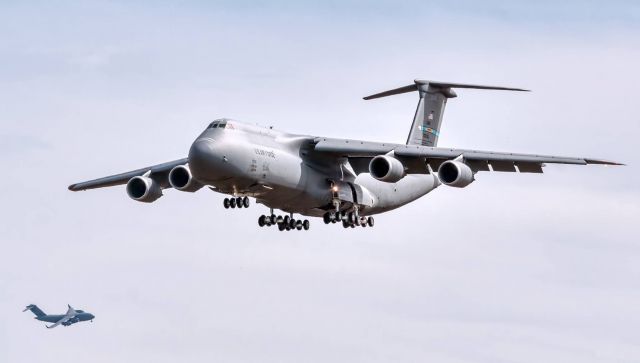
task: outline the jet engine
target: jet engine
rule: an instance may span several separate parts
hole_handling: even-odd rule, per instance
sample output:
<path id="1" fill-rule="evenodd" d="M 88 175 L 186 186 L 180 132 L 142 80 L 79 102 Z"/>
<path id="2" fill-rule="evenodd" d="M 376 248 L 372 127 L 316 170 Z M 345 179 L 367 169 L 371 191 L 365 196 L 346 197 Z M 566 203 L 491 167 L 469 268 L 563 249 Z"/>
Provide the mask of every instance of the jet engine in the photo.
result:
<path id="1" fill-rule="evenodd" d="M 378 155 L 371 160 L 369 164 L 369 171 L 372 176 L 378 180 L 391 183 L 397 182 L 405 176 L 405 172 L 403 164 L 397 159 L 388 155 Z"/>
<path id="2" fill-rule="evenodd" d="M 180 165 L 173 168 L 170 172 L 168 178 L 170 184 L 173 188 L 181 191 L 190 192 L 194 192 L 200 189 L 203 185 L 193 178 L 191 171 L 187 165 Z"/>
<path id="3" fill-rule="evenodd" d="M 128 181 L 126 186 L 126 190 L 129 197 L 137 201 L 149 203 L 155 201 L 163 195 L 161 186 L 154 180 L 148 177 L 142 176 L 135 176 Z"/>
<path id="4" fill-rule="evenodd" d="M 474 174 L 471 168 L 466 164 L 462 162 L 453 160 L 448 160 L 441 164 L 438 170 L 438 177 L 442 183 L 448 186 L 461 188 L 465 187 L 474 181 Z"/>

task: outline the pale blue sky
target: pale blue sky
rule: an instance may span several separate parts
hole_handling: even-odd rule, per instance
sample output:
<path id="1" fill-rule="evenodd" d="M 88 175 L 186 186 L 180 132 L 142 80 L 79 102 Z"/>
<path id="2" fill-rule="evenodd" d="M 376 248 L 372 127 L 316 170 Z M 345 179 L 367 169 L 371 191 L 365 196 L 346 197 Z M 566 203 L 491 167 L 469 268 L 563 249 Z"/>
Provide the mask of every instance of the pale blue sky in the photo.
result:
<path id="1" fill-rule="evenodd" d="M 572 1 L 566 2 L 277 2 L 2 2 L 0 8 L 0 160 L 2 164 L 0 226 L 0 362 L 202 361 L 263 362 L 338 361 L 539 362 L 543 361 L 632 362 L 640 360 L 640 278 L 638 237 L 634 230 L 640 211 L 637 136 L 640 132 L 637 106 L 640 56 L 640 8 L 637 2 Z M 400 142 L 405 140 L 416 101 L 414 94 L 367 102 L 361 96 L 410 83 L 415 78 L 524 87 L 534 89 L 529 95 L 463 90 L 448 104 L 440 141 L 443 146 L 609 158 L 630 164 L 623 168 L 549 166 L 543 175 L 481 174 L 468 189 L 441 188 L 405 208 L 379 217 L 375 229 L 346 231 L 314 221 L 311 232 L 282 234 L 256 227 L 260 206 L 231 213 L 221 208 L 222 196 L 203 190 L 195 194 L 170 191 L 150 206 L 131 201 L 121 187 L 82 193 L 69 193 L 67 184 L 185 156 L 192 140 L 210 120 L 225 116 L 299 133 Z M 62 311 L 67 304 L 96 313 L 96 322 L 48 331 L 20 309 L 33 302 L 48 312 Z"/>

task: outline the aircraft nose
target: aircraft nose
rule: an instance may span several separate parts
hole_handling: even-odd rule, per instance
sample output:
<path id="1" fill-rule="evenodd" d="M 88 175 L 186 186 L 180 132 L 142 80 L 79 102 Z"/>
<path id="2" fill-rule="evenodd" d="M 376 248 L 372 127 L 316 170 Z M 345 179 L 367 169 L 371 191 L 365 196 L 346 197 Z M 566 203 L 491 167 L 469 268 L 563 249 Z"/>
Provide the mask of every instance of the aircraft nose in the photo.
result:
<path id="1" fill-rule="evenodd" d="M 208 138 L 199 138 L 191 146 L 188 157 L 189 165 L 191 171 L 195 178 L 202 181 L 206 181 L 207 179 L 211 179 L 212 173 L 216 170 L 217 158 L 215 150 L 215 140 Z"/>

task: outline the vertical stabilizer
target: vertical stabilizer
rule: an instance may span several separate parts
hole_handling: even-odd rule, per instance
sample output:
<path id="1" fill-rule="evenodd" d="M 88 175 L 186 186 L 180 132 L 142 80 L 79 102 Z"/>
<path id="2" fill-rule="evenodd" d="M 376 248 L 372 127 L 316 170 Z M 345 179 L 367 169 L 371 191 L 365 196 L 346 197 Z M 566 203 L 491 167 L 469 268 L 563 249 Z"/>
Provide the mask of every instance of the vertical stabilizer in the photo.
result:
<path id="1" fill-rule="evenodd" d="M 419 95 L 419 100 L 410 131 L 407 140 L 407 145 L 437 146 L 437 142 L 439 137 L 445 106 L 448 99 L 458 97 L 452 88 L 463 88 L 497 90 L 524 91 L 528 90 L 517 88 L 464 84 L 423 80 L 415 80 L 413 85 L 406 86 L 365 97 L 363 98 L 366 100 L 414 91 L 418 91 Z"/>
<path id="2" fill-rule="evenodd" d="M 36 316 L 37 317 L 41 317 L 46 315 L 40 308 L 33 304 L 29 305 L 23 310 L 24 311 L 31 310 Z"/>
<path id="3" fill-rule="evenodd" d="M 448 98 L 456 97 L 456 94 L 449 88 L 441 89 L 428 84 L 417 84 L 417 88 L 419 95 L 419 101 L 407 140 L 406 145 L 436 146 L 438 139 L 444 111 Z"/>

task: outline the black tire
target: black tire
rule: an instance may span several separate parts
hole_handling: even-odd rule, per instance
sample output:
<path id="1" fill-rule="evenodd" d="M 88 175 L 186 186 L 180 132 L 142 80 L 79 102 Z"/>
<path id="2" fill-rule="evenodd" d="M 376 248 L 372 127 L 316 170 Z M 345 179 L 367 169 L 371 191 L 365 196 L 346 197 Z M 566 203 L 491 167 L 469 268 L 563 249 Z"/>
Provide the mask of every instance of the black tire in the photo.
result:
<path id="1" fill-rule="evenodd" d="M 272 225 L 275 224 L 276 224 L 277 220 L 277 218 L 275 214 L 272 214 L 270 217 L 270 221 Z"/>
<path id="2" fill-rule="evenodd" d="M 242 208 L 243 206 L 243 198 L 239 197 L 237 197 L 236 200 L 236 204 L 237 208 Z"/>
<path id="3" fill-rule="evenodd" d="M 348 222 L 352 223 L 350 224 L 354 224 L 358 221 L 355 220 L 357 219 L 355 213 L 353 212 L 349 212 L 348 217 Z"/>
<path id="4" fill-rule="evenodd" d="M 310 224 L 309 220 L 306 220 L 306 218 L 303 222 L 303 229 L 306 230 L 304 231 L 309 230 L 310 226 Z"/>
<path id="5" fill-rule="evenodd" d="M 371 216 L 370 215 L 367 219 L 367 225 L 368 223 L 369 227 L 373 227 L 375 223 L 375 221 L 373 217 Z"/>
<path id="6" fill-rule="evenodd" d="M 343 228 L 348 228 L 349 226 L 348 222 L 345 220 L 342 221 Z"/>
<path id="7" fill-rule="evenodd" d="M 249 198 L 245 196 L 242 200 L 242 204 L 244 208 L 248 208 L 250 205 L 250 200 Z"/>
<path id="8" fill-rule="evenodd" d="M 289 225 L 291 218 L 287 215 L 288 216 L 284 216 L 283 221 L 283 222 L 285 225 Z"/>
<path id="9" fill-rule="evenodd" d="M 265 215 L 261 215 L 258 219 L 258 224 L 260 227 L 264 227 L 266 223 L 266 217 Z"/>
<path id="10" fill-rule="evenodd" d="M 223 205 L 225 209 L 229 209 L 230 205 L 230 202 L 228 198 L 224 198 Z"/>
<path id="11" fill-rule="evenodd" d="M 279 223 L 278 226 L 278 230 L 280 231 L 284 231 L 286 227 L 285 226 L 283 223 Z"/>
<path id="12" fill-rule="evenodd" d="M 292 218 L 290 221 L 290 224 L 289 224 L 291 228 L 295 228 L 296 226 L 297 220 L 296 220 Z"/>
<path id="13" fill-rule="evenodd" d="M 303 221 L 298 220 L 297 222 L 296 220 L 295 228 L 298 230 L 302 230 L 303 227 L 302 222 Z"/>
<path id="14" fill-rule="evenodd" d="M 236 199 L 234 198 L 230 198 L 229 200 L 229 204 L 231 208 L 236 208 Z"/>
<path id="15" fill-rule="evenodd" d="M 323 215 L 323 221 L 326 225 L 327 224 L 331 223 L 331 220 L 330 213 L 328 212 Z"/>

